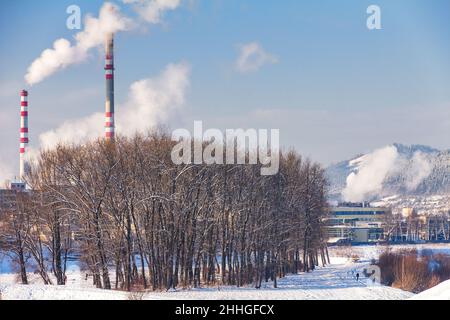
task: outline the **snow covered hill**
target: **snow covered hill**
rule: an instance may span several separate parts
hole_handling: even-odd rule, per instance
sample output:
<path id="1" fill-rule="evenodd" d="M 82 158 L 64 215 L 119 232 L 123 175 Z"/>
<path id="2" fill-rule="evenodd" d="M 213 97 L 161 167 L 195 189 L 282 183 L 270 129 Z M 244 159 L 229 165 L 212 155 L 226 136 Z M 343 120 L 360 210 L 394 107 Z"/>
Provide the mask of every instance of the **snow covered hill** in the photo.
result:
<path id="1" fill-rule="evenodd" d="M 407 146 L 400 144 L 393 144 L 364 155 L 360 155 L 354 158 L 328 167 L 326 172 L 330 183 L 330 200 L 361 201 L 370 201 L 393 197 L 395 203 L 405 202 L 401 204 L 413 203 L 419 207 L 434 208 L 433 202 L 441 209 L 450 210 L 450 150 L 441 151 L 427 146 L 417 145 Z M 389 204 L 388 198 L 383 200 Z"/>
<path id="2" fill-rule="evenodd" d="M 427 196 L 401 195 L 397 195 L 384 198 L 376 201 L 372 201 L 371 204 L 375 206 L 382 207 L 387 207 L 392 208 L 392 212 L 395 214 L 401 214 L 403 208 L 415 208 L 417 213 L 420 215 L 438 215 L 450 211 L 450 194 L 445 195 L 431 195 Z"/>

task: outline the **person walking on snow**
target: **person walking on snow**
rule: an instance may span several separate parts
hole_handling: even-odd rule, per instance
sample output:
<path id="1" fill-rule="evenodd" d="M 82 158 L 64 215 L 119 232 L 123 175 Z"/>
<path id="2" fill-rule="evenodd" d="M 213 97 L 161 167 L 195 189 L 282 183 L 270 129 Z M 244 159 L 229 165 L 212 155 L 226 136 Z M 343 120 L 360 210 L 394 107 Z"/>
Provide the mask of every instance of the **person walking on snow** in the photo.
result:
<path id="1" fill-rule="evenodd" d="M 359 281 L 359 273 L 356 273 L 356 280 Z"/>

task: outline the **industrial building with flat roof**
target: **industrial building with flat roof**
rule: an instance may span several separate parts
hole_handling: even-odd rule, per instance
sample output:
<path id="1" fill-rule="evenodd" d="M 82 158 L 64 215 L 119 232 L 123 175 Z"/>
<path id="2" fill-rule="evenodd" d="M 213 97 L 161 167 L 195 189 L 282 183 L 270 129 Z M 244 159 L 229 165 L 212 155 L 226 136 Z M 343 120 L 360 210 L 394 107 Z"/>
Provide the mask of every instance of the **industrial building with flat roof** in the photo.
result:
<path id="1" fill-rule="evenodd" d="M 342 204 L 341 206 L 330 208 L 330 216 L 326 220 L 326 228 L 329 244 L 362 243 L 378 242 L 384 240 L 384 218 L 391 210 L 387 208 L 374 208 L 367 204 L 354 205 Z"/>
<path id="2" fill-rule="evenodd" d="M 372 207 L 367 203 L 356 204 L 350 203 L 343 203 L 336 207 L 331 207 L 329 217 L 325 219 L 326 231 L 328 238 L 328 244 L 332 245 L 353 244 L 362 244 L 384 242 L 396 243 L 443 242 L 450 242 L 450 213 L 438 215 L 417 215 L 416 211 L 412 208 L 403 208 L 402 214 L 392 215 L 390 208 Z"/>

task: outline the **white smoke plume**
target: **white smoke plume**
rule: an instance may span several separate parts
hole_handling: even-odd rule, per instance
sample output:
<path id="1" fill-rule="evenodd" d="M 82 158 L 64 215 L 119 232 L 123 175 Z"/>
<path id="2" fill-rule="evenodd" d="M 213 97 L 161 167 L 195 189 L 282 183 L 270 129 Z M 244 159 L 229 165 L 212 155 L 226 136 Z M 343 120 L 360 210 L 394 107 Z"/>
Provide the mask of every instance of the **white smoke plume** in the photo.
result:
<path id="1" fill-rule="evenodd" d="M 419 151 L 414 154 L 414 155 L 410 162 L 405 183 L 406 188 L 411 191 L 415 190 L 423 180 L 427 178 L 432 172 L 432 168 L 431 164 L 426 155 Z"/>
<path id="2" fill-rule="evenodd" d="M 42 81 L 56 72 L 69 66 L 75 64 L 85 61 L 91 49 L 103 45 L 107 34 L 131 29 L 133 25 L 132 21 L 123 15 L 118 6 L 107 2 L 101 8 L 98 18 L 88 15 L 85 19 L 85 27 L 83 31 L 75 35 L 75 43 L 73 46 L 69 40 L 62 38 L 55 41 L 52 48 L 44 50 L 39 58 L 32 62 L 25 77 L 25 79 L 29 85 L 33 85 Z"/>
<path id="3" fill-rule="evenodd" d="M 164 12 L 170 10 L 175 10 L 180 4 L 182 0 L 122 0 L 123 3 L 128 4 L 132 4 L 136 12 L 146 21 L 150 23 L 156 24 L 161 22 Z"/>
<path id="4" fill-rule="evenodd" d="M 43 149 L 50 149 L 54 147 L 59 143 L 66 144 L 74 143 L 77 144 L 100 137 L 102 136 L 103 130 L 102 124 L 104 123 L 104 114 L 100 113 L 95 113 L 84 118 L 66 121 L 58 128 L 43 133 L 39 136 L 40 144 Z"/>
<path id="5" fill-rule="evenodd" d="M 411 158 L 407 158 L 399 153 L 396 147 L 392 145 L 375 151 L 351 162 L 350 165 L 355 165 L 355 170 L 347 177 L 346 186 L 342 193 L 344 201 L 359 202 L 365 201 L 375 196 L 382 195 L 383 188 L 383 184 L 388 178 L 399 174 L 403 176 L 402 186 L 409 191 L 415 190 L 423 180 L 427 178 L 432 172 L 432 167 L 430 162 L 426 155 L 419 151 L 415 152 Z"/>
<path id="6" fill-rule="evenodd" d="M 136 82 L 131 85 L 128 101 L 121 106 L 117 107 L 116 117 L 117 133 L 127 136 L 133 135 L 135 133 L 143 133 L 152 128 L 167 121 L 170 117 L 174 115 L 184 102 L 186 93 L 189 86 L 190 66 L 184 62 L 179 64 L 171 64 L 166 67 L 162 74 L 155 78 L 145 79 Z M 84 118 L 67 121 L 57 128 L 40 135 L 40 141 L 42 149 L 48 149 L 54 147 L 59 143 L 80 143 L 95 139 L 103 136 L 104 132 L 103 124 L 104 122 L 104 114 L 100 113 L 95 113 Z"/>
<path id="7" fill-rule="evenodd" d="M 131 85 L 128 102 L 124 105 L 123 110 L 118 113 L 117 122 L 117 133 L 129 136 L 137 132 L 144 132 L 149 128 L 155 127 L 159 124 L 166 123 L 171 116 L 177 113 L 178 109 L 184 104 L 186 92 L 189 85 L 190 66 L 186 63 L 168 65 L 163 73 L 157 79 L 146 79 L 135 82 Z"/>
<path id="8" fill-rule="evenodd" d="M 81 63 L 87 59 L 91 49 L 103 46 L 107 34 L 133 30 L 138 24 L 128 17 L 121 13 L 120 8 L 112 3 L 106 2 L 100 10 L 98 18 L 88 15 L 85 17 L 84 30 L 75 35 L 75 43 L 73 44 L 67 39 L 62 38 L 55 41 L 52 48 L 44 50 L 41 54 L 29 67 L 25 76 L 25 80 L 30 86 L 38 83 L 57 72 L 71 65 Z M 132 4 L 137 12 L 146 22 L 155 24 L 160 22 L 165 11 L 176 9 L 180 4 L 180 0 L 122 0 L 126 4 Z"/>
<path id="9" fill-rule="evenodd" d="M 370 154 L 366 155 L 359 159 L 358 169 L 356 173 L 352 172 L 347 178 L 347 183 L 346 187 L 342 192 L 345 201 L 359 202 L 364 201 L 369 196 L 376 194 L 382 190 L 383 182 L 388 175 L 395 167 L 396 160 L 398 159 L 398 152 L 395 146 L 389 146 L 378 150 L 377 150 Z"/>

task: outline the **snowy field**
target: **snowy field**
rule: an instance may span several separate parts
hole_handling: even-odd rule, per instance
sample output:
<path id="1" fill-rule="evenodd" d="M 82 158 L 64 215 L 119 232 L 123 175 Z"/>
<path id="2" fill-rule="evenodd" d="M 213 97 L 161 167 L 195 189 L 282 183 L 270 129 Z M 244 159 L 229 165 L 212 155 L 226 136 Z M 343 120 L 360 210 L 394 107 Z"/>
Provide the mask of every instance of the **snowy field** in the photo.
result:
<path id="1" fill-rule="evenodd" d="M 152 292 L 133 294 L 117 291 L 109 291 L 93 288 L 91 279 L 86 280 L 83 273 L 73 266 L 68 273 L 68 282 L 66 286 L 46 286 L 42 285 L 37 275 L 30 274 L 30 285 L 26 286 L 17 284 L 17 275 L 5 271 L 5 263 L 3 263 L 3 272 L 0 276 L 0 289 L 2 299 L 25 300 L 123 300 L 131 299 L 162 300 L 184 299 L 189 300 L 399 300 L 412 298 L 417 299 L 450 299 L 450 283 L 444 283 L 439 286 L 417 295 L 394 288 L 368 283 L 364 278 L 357 281 L 355 277 L 356 272 L 361 272 L 369 263 L 371 259 L 376 257 L 387 248 L 380 246 L 360 246 L 350 248 L 336 247 L 330 248 L 331 264 L 322 268 L 318 268 L 312 272 L 289 276 L 278 281 L 278 288 L 274 289 L 271 283 L 267 283 L 259 290 L 249 287 L 240 288 L 232 287 L 221 287 L 163 292 Z M 417 246 L 391 246 L 392 250 L 408 248 L 430 249 L 436 252 L 450 253 L 450 245 L 427 244 Z M 356 263 L 351 257 L 356 255 L 360 258 Z"/>
<path id="2" fill-rule="evenodd" d="M 411 300 L 450 300 L 450 280 L 448 280 L 428 290 L 416 295 L 411 298 Z"/>
<path id="3" fill-rule="evenodd" d="M 8 274 L 0 276 L 0 289 L 2 293 L 2 299 L 52 300 L 56 299 L 71 300 L 110 300 L 138 298 L 148 300 L 162 299 L 167 300 L 175 299 L 198 300 L 216 300 L 220 299 L 229 300 L 315 300 L 319 299 L 326 300 L 330 299 L 337 300 L 355 300 L 405 299 L 411 297 L 411 293 L 389 287 L 368 285 L 364 281 L 356 281 L 354 274 L 365 265 L 348 262 L 334 262 L 333 264 L 324 268 L 319 268 L 314 272 L 290 276 L 279 280 L 277 289 L 273 288 L 271 282 L 258 290 L 250 287 L 244 288 L 219 287 L 203 289 L 184 290 L 157 293 L 153 292 L 139 295 L 122 292 L 96 289 L 91 286 L 91 279 L 86 281 L 80 272 L 72 271 L 68 273 L 68 284 L 64 286 L 43 286 L 34 274 L 30 285 L 26 286 L 15 283 L 16 275 Z"/>

